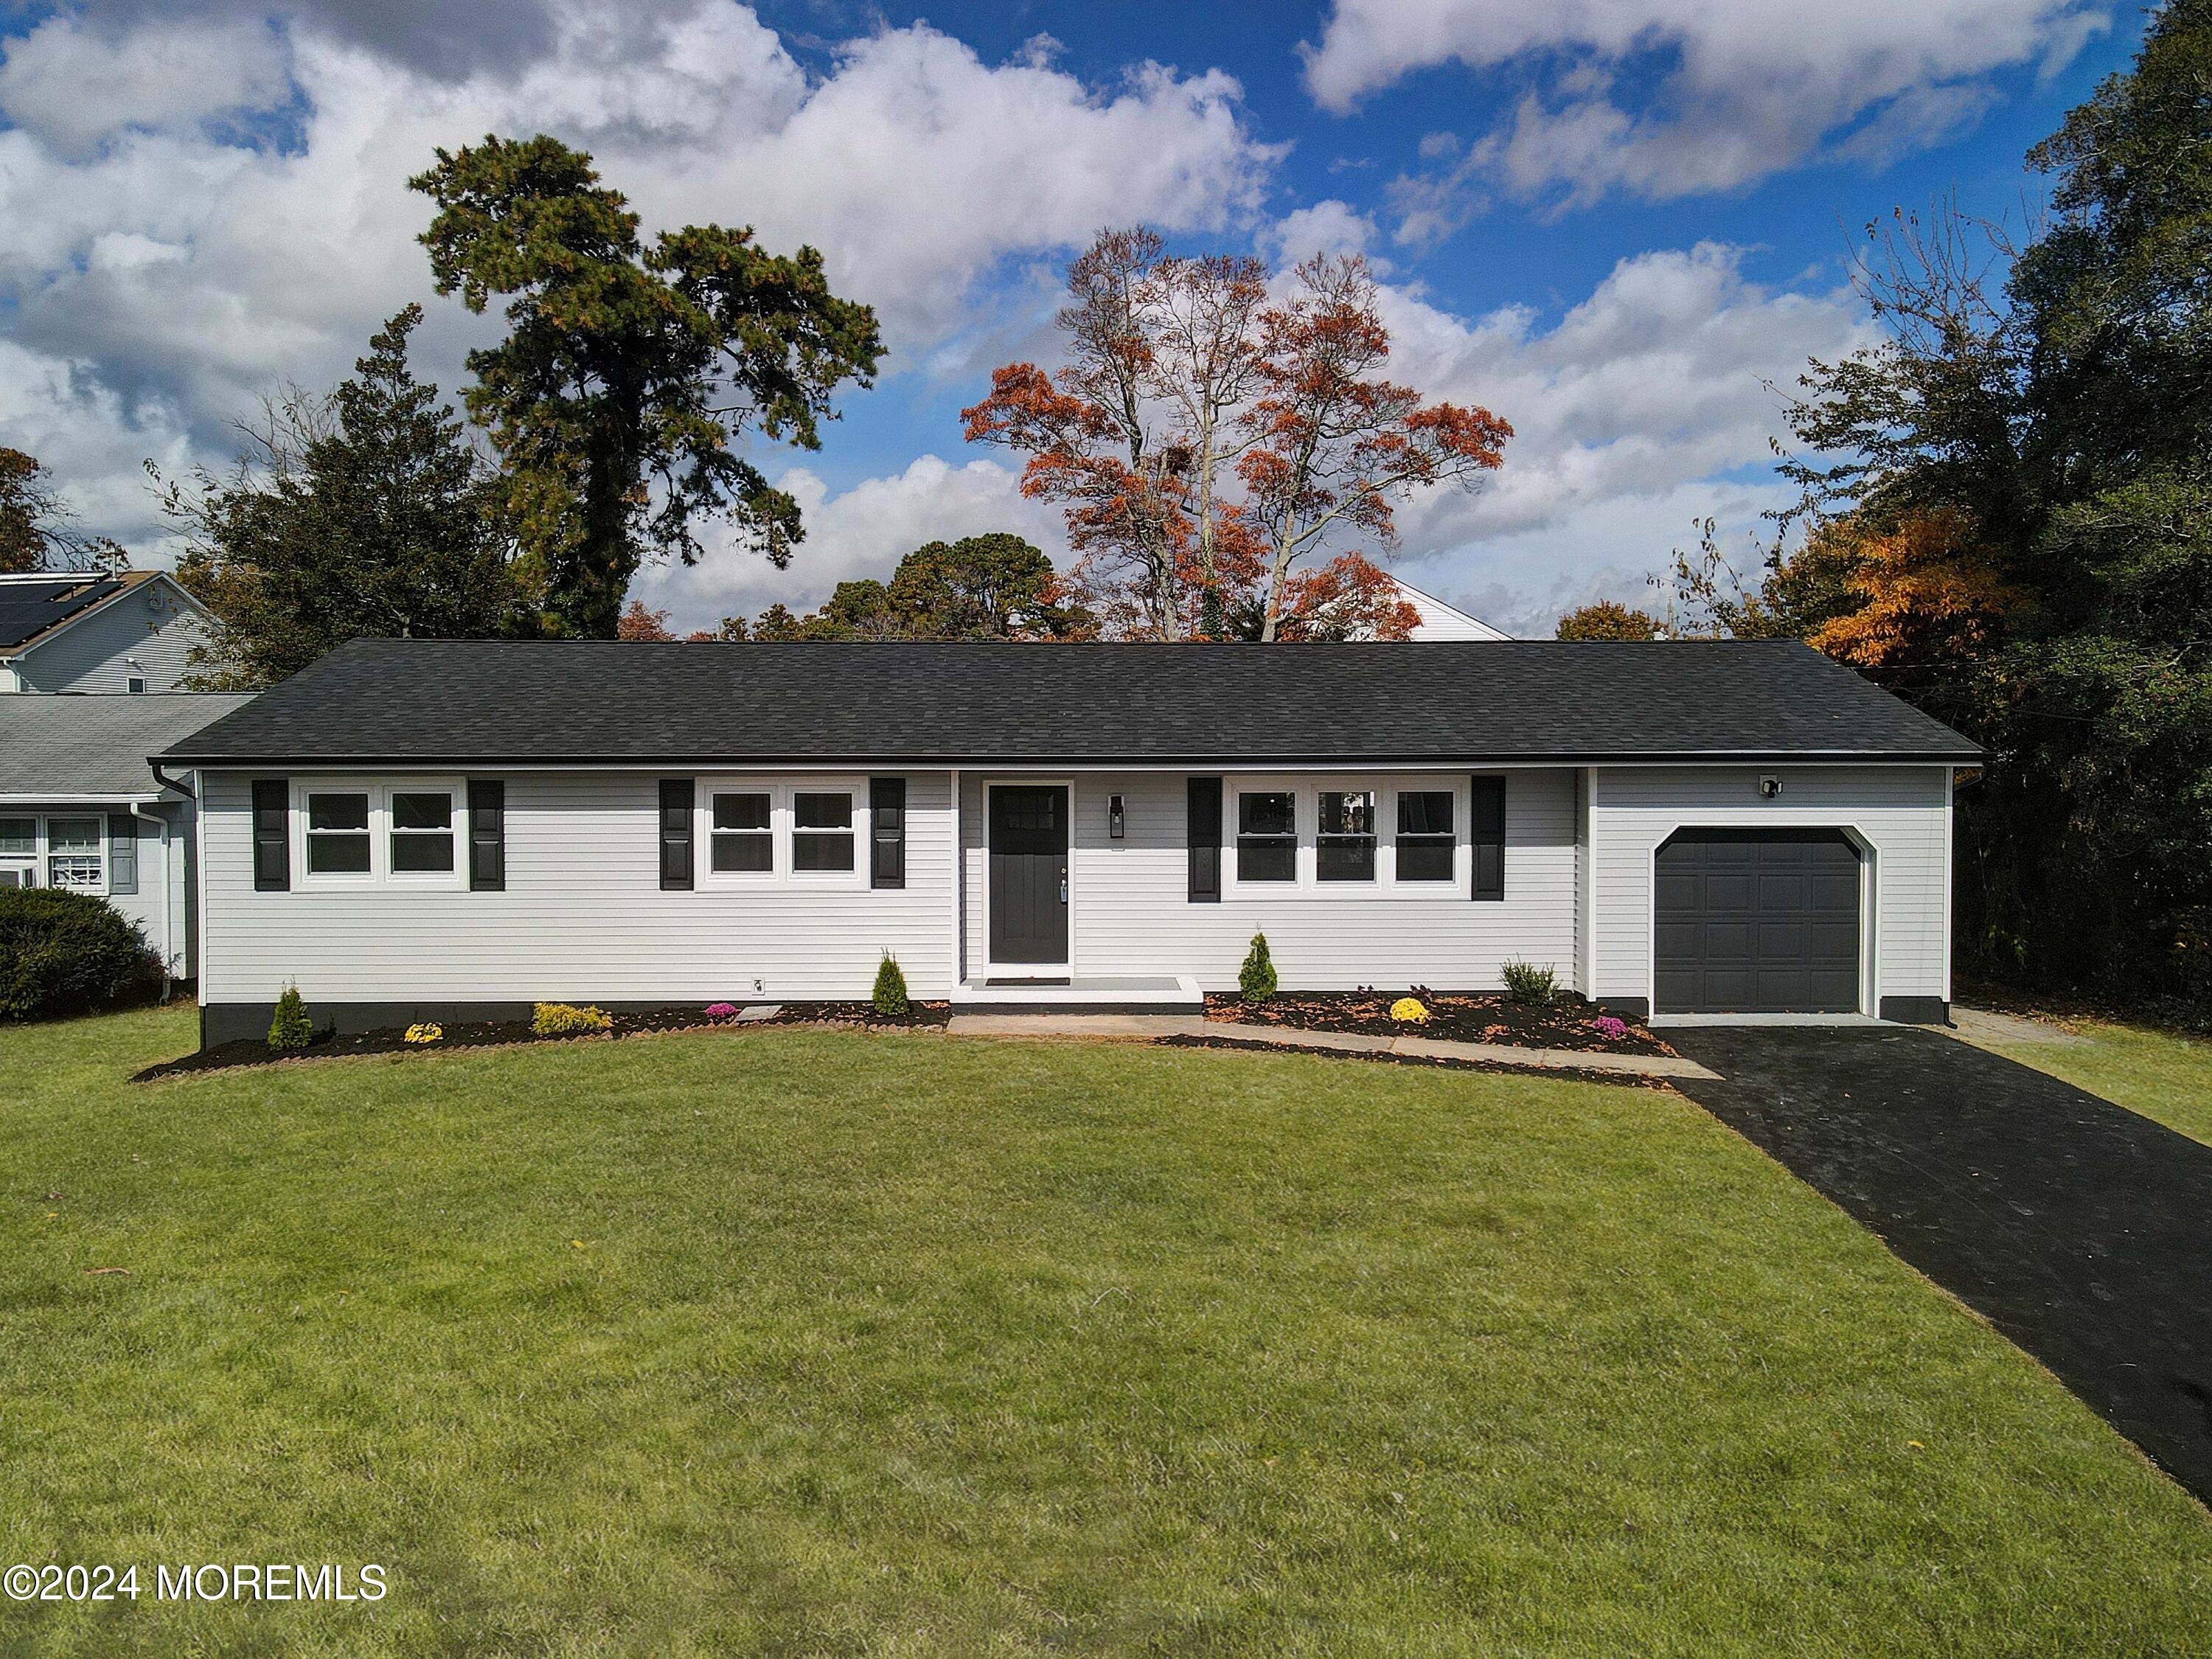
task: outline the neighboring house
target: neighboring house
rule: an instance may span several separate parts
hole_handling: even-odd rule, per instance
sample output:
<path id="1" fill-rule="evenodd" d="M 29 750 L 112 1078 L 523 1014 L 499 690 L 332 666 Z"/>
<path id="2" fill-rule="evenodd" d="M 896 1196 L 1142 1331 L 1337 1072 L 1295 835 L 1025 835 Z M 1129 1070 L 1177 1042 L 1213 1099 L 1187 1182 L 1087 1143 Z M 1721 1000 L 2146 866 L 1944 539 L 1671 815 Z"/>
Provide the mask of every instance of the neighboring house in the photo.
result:
<path id="1" fill-rule="evenodd" d="M 1394 574 L 1389 577 L 1405 601 L 1413 605 L 1421 617 L 1410 635 L 1415 641 L 1507 641 L 1512 636 L 1486 622 L 1456 609 Z"/>
<path id="2" fill-rule="evenodd" d="M 0 692 L 161 693 L 177 690 L 187 672 L 189 652 L 207 639 L 209 612 L 164 572 L 125 572 L 115 577 L 93 573 L 48 572 L 0 574 Z"/>
<path id="3" fill-rule="evenodd" d="M 197 860 L 193 847 L 195 802 L 155 777 L 145 758 L 251 701 L 246 694 L 150 693 L 135 697 L 24 695 L 0 698 L 0 887 L 54 886 L 103 896 L 135 924 L 173 978 L 191 979 L 195 969 Z"/>
<path id="4" fill-rule="evenodd" d="M 1285 988 L 1495 988 L 1509 959 L 1554 967 L 1564 986 L 1629 1011 L 1842 1011 L 1936 1022 L 1948 1012 L 1952 774 L 1980 756 L 1967 740 L 1805 646 L 1778 642 L 1206 645 L 825 643 L 727 645 L 356 641 L 157 757 L 167 771 L 191 770 L 203 811 L 203 1037 L 210 1042 L 264 1032 L 281 988 L 296 981 L 317 1023 L 358 1030 L 429 1018 L 510 1018 L 538 999 L 631 1006 L 862 998 L 889 951 L 918 996 L 966 1005 L 1175 1007 L 1234 985 L 1249 939 L 1264 930 Z"/>

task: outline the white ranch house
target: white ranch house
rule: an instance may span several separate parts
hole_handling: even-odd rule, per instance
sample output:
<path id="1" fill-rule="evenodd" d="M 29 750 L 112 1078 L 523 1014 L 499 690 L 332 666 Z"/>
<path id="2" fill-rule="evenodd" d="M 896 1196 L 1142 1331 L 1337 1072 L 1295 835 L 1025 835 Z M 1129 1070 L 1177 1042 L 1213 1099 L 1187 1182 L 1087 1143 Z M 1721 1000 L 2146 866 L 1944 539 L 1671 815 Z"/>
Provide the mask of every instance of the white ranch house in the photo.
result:
<path id="1" fill-rule="evenodd" d="M 1464 641 L 1298 646 L 502 643 L 358 641 L 156 757 L 200 805 L 203 1040 L 262 1035 L 281 989 L 296 981 L 317 1024 L 355 1030 L 427 1018 L 514 1018 L 541 999 L 632 1007 L 865 998 L 884 952 L 898 958 L 915 995 L 975 1007 L 1177 1008 L 1230 988 L 1253 933 L 1267 933 L 1285 988 L 1494 988 L 1508 960 L 1552 966 L 1565 987 L 1633 1013 L 1843 1012 L 1928 1022 L 1948 1017 L 1953 781 L 1976 747 L 1849 671 L 1796 644 Z"/>

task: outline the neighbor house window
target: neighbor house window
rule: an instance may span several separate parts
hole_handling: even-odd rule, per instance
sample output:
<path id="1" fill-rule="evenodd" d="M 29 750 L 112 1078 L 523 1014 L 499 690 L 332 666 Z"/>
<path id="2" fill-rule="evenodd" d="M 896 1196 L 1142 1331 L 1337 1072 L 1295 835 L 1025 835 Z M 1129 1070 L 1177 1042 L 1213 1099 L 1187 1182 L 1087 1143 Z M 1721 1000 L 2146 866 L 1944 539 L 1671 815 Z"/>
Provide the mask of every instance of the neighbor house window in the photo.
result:
<path id="1" fill-rule="evenodd" d="M 47 819 L 46 881 L 49 886 L 95 892 L 103 890 L 105 885 L 102 852 L 104 826 L 100 817 L 56 817 Z"/>
<path id="2" fill-rule="evenodd" d="M 715 793 L 712 796 L 710 868 L 716 872 L 770 872 L 774 868 L 771 794 L 766 791 Z"/>
<path id="3" fill-rule="evenodd" d="M 1402 791 L 1397 796 L 1397 830 L 1395 841 L 1395 875 L 1397 881 L 1449 883 L 1453 879 L 1455 855 L 1454 793 L 1447 791 Z"/>
<path id="4" fill-rule="evenodd" d="M 453 795 L 446 791 L 394 790 L 390 796 L 389 866 L 394 875 L 452 872 L 456 867 Z"/>
<path id="5" fill-rule="evenodd" d="M 34 817 L 0 817 L 0 887 L 28 887 L 35 884 L 37 844 L 37 825 Z"/>
<path id="6" fill-rule="evenodd" d="M 1295 796 L 1291 791 L 1240 793 L 1238 797 L 1237 875 L 1241 882 L 1295 882 L 1297 853 Z"/>
<path id="7" fill-rule="evenodd" d="M 1316 879 L 1322 881 L 1371 881 L 1375 878 L 1376 840 L 1374 792 L 1325 789 L 1319 793 L 1316 844 Z"/>
<path id="8" fill-rule="evenodd" d="M 849 792 L 798 792 L 793 795 L 793 829 L 792 864 L 794 872 L 850 872 L 855 868 L 853 796 Z"/>
<path id="9" fill-rule="evenodd" d="M 147 682 L 143 677 L 132 676 L 126 679 L 126 692 L 131 695 L 142 695 L 147 692 Z"/>
<path id="10" fill-rule="evenodd" d="M 370 796 L 365 791 L 315 791 L 307 793 L 306 868 L 309 874 L 368 874 L 373 866 L 369 817 Z"/>

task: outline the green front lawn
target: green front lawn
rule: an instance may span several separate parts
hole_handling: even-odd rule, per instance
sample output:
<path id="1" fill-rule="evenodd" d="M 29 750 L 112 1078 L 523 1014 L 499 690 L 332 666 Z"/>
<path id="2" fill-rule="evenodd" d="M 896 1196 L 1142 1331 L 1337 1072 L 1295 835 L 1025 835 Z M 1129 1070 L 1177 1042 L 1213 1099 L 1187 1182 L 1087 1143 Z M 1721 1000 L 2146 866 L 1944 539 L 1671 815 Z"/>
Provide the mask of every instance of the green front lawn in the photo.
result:
<path id="1" fill-rule="evenodd" d="M 386 1563 L 392 1589 L 377 1605 L 0 1607 L 0 1650 L 28 1653 L 688 1654 L 2167 1655 L 2212 1647 L 2212 1526 L 2059 1385 L 1820 1200 L 1685 1101 L 1654 1091 L 1275 1055 L 793 1030 L 313 1064 L 141 1087 L 123 1074 L 188 1043 L 188 1019 L 167 1012 L 0 1034 L 0 1561 Z"/>
<path id="2" fill-rule="evenodd" d="M 2077 1042 L 1989 1041 L 1984 1046 L 2154 1120 L 2199 1141 L 2212 1145 L 2212 1042 L 2167 1032 L 2085 1018 L 2067 1020 L 2064 1029 L 2082 1039 Z"/>

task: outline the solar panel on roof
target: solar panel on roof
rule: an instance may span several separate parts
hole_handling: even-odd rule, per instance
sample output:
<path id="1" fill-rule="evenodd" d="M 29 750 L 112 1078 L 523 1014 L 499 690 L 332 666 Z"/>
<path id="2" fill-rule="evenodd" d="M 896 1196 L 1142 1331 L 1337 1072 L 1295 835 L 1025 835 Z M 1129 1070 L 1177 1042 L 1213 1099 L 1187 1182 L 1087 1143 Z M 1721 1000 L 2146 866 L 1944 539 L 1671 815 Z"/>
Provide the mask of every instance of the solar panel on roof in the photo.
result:
<path id="1" fill-rule="evenodd" d="M 43 631 L 121 591 L 125 584 L 112 579 L 101 579 L 85 583 L 81 579 L 46 583 L 0 585 L 0 648 L 22 644 Z"/>

